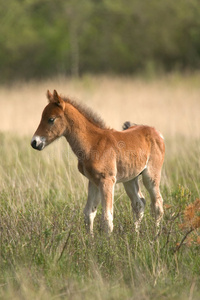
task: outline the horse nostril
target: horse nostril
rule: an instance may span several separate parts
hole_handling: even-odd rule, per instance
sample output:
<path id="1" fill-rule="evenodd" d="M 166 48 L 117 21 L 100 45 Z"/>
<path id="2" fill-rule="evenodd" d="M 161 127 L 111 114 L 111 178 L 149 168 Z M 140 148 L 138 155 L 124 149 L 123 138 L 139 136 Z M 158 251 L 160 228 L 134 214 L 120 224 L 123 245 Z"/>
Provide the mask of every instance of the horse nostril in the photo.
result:
<path id="1" fill-rule="evenodd" d="M 45 139 L 44 137 L 36 136 L 38 135 L 34 136 L 33 137 L 31 141 L 31 145 L 34 149 L 39 150 L 43 150 L 43 149 L 45 146 Z"/>
<path id="2" fill-rule="evenodd" d="M 35 149 L 37 149 L 37 144 L 36 140 L 34 140 L 31 142 L 31 146 Z"/>
<path id="3" fill-rule="evenodd" d="M 31 146 L 35 149 L 40 151 L 43 150 L 44 146 L 45 148 L 45 141 L 40 137 L 37 136 L 33 138 L 31 142 Z"/>
<path id="4" fill-rule="evenodd" d="M 42 142 L 40 143 L 38 144 L 40 145 L 37 145 L 36 149 L 40 151 L 43 150 L 44 146 L 44 143 Z"/>

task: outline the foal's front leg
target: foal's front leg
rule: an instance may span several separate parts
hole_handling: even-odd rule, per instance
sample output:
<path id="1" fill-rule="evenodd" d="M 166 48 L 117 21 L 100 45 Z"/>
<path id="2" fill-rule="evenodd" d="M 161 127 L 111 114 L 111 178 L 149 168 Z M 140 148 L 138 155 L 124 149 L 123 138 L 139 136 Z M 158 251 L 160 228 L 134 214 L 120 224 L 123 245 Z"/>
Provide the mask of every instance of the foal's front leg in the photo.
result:
<path id="1" fill-rule="evenodd" d="M 115 178 L 114 176 L 106 179 L 102 179 L 100 183 L 100 190 L 102 206 L 102 217 L 103 227 L 106 233 L 110 234 L 113 230 L 113 208 L 114 190 L 115 182 Z"/>
<path id="2" fill-rule="evenodd" d="M 93 234 L 93 225 L 94 219 L 96 215 L 97 209 L 97 207 L 100 201 L 100 193 L 98 187 L 95 185 L 90 181 L 89 180 L 88 189 L 88 197 L 86 205 L 84 209 L 85 222 L 87 230 L 89 231 L 92 236 Z"/>

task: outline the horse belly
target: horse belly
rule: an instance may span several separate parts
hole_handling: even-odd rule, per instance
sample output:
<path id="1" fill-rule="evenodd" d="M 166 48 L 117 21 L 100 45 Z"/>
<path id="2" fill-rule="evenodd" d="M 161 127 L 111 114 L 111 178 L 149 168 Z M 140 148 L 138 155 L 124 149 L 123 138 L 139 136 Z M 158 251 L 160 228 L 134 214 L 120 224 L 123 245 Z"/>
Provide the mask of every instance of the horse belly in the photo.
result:
<path id="1" fill-rule="evenodd" d="M 136 178 L 145 168 L 146 167 L 144 163 L 142 166 L 136 166 L 133 164 L 127 164 L 125 165 L 119 164 L 117 170 L 117 182 L 123 182 L 130 181 L 132 179 Z"/>

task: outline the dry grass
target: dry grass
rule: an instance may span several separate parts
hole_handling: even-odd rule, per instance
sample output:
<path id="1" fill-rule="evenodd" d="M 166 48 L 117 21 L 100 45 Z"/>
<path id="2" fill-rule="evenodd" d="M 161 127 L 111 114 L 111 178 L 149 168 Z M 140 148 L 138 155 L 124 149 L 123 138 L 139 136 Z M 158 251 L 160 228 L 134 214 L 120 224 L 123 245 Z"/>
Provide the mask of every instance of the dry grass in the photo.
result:
<path id="1" fill-rule="evenodd" d="M 42 110 L 47 102 L 45 94 L 47 89 L 51 90 L 56 89 L 62 94 L 84 102 L 91 107 L 103 117 L 109 126 L 120 130 L 124 121 L 129 120 L 139 124 L 146 124 L 154 126 L 163 133 L 164 136 L 169 138 L 177 135 L 199 137 L 200 133 L 199 110 L 200 112 L 200 87 L 197 83 L 200 79 L 198 74 L 192 77 L 187 77 L 181 78 L 175 75 L 155 80 L 147 81 L 139 79 L 120 77 L 122 78 L 94 77 L 86 76 L 80 80 L 73 80 L 69 78 L 57 78 L 39 83 L 33 82 L 16 84 L 10 87 L 0 87 L 1 108 L 0 112 L 1 126 L 1 131 L 10 131 L 20 135 L 32 135 L 38 125 L 41 115 Z"/>
<path id="2" fill-rule="evenodd" d="M 193 232 L 185 233 L 179 226 L 184 223 L 184 210 L 200 196 L 199 153 L 200 124 L 199 120 L 200 102 L 199 74 L 188 77 L 182 77 L 175 75 L 150 81 L 141 79 L 97 77 L 86 76 L 80 80 L 74 80 L 67 78 L 57 78 L 39 83 L 33 82 L 16 84 L 10 87 L 0 87 L 1 106 L 0 115 L 1 121 L 0 146 L 0 199 L 1 207 L 0 230 L 0 299 L 7 299 L 115 299 L 138 299 L 142 300 L 161 299 L 171 300 L 180 299 L 199 299 L 199 228 Z M 123 121 L 129 120 L 154 126 L 164 134 L 166 143 L 166 156 L 162 179 L 161 188 L 165 202 L 165 213 L 160 235 L 155 240 L 154 227 L 149 211 L 149 201 L 147 196 L 147 206 L 139 237 L 134 233 L 131 206 L 120 186 L 115 191 L 115 206 L 114 231 L 111 239 L 106 239 L 100 232 L 100 215 L 98 211 L 95 227 L 95 238 L 92 242 L 84 230 L 82 213 L 86 199 L 87 181 L 77 172 L 77 162 L 66 141 L 61 139 L 40 153 L 32 150 L 29 142 L 39 122 L 42 111 L 47 102 L 45 94 L 47 89 L 57 89 L 60 93 L 84 101 L 104 118 L 108 125 L 120 130 Z"/>

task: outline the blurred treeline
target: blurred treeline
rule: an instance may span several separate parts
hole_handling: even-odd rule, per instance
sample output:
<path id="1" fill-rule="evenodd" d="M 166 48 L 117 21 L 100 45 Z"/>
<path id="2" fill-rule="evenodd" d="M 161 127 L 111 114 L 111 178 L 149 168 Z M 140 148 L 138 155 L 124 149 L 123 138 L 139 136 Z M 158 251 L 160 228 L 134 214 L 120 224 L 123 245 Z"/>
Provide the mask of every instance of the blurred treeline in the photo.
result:
<path id="1" fill-rule="evenodd" d="M 59 74 L 78 76 L 84 73 L 118 73 L 129 74 L 153 72 L 167 72 L 175 69 L 179 71 L 190 70 L 197 70 L 200 66 L 200 0 L 194 0 L 72 0 L 0 0 L 0 81 L 3 82 L 15 79 L 23 79 L 47 77 Z"/>

